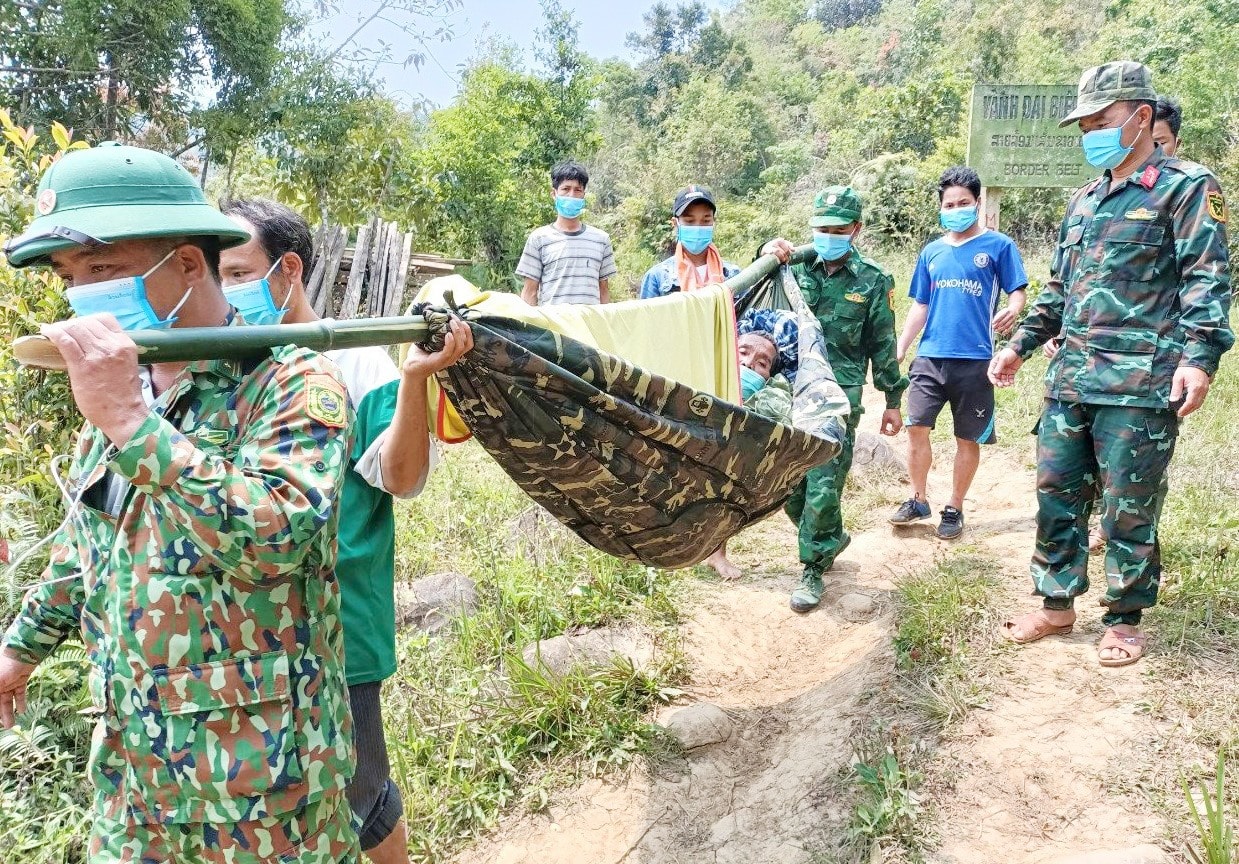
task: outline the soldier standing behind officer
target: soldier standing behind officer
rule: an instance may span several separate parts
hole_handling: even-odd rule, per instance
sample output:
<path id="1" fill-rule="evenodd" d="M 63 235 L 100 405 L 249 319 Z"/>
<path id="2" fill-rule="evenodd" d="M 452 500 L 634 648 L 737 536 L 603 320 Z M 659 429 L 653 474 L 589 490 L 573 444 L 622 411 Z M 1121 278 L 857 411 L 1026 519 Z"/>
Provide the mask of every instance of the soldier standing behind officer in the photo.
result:
<path id="1" fill-rule="evenodd" d="M 66 361 L 75 402 L 86 421 L 69 472 L 70 511 L 55 535 L 45 582 L 31 590 L 4 638 L 0 661 L 0 725 L 9 726 L 24 708 L 26 684 L 35 667 L 65 639 L 79 632 L 90 658 L 89 691 L 98 718 L 88 763 L 96 798 L 87 860 L 94 864 L 150 862 L 336 864 L 356 856 L 356 837 L 343 791 L 353 771 L 351 723 L 345 689 L 336 560 L 337 497 L 347 463 L 351 411 L 337 368 L 316 352 L 287 346 L 251 362 L 215 360 L 142 366 L 127 329 L 217 326 L 238 322 L 219 286 L 219 248 L 247 241 L 247 233 L 206 203 L 193 177 L 172 158 L 143 149 L 112 144 L 68 154 L 47 171 L 38 191 L 35 222 L 4 249 L 13 267 L 49 263 L 65 282 L 75 319 L 42 328 Z"/>
<path id="2" fill-rule="evenodd" d="M 471 331 L 462 320 L 453 319 L 440 351 L 431 353 L 411 344 L 406 362 L 398 369 L 385 348 L 377 346 L 336 349 L 325 354 L 341 371 L 355 415 L 349 464 L 341 489 L 337 573 L 341 588 L 348 691 L 355 731 L 357 770 L 345 793 L 357 817 L 361 849 L 374 864 L 406 864 L 409 860 L 401 794 L 390 776 L 390 764 L 384 735 L 381 702 L 382 682 L 397 670 L 394 582 L 395 552 L 394 497 L 411 498 L 420 493 L 438 458 L 427 429 L 426 378 L 453 363 L 473 346 Z M 249 242 L 223 251 L 220 268 L 226 295 L 249 324 L 304 323 L 320 320 L 306 296 L 303 280 L 314 256 L 310 225 L 289 207 L 265 199 L 232 199 L 221 203 L 221 210 L 254 236 Z"/>
<path id="3" fill-rule="evenodd" d="M 886 408 L 880 420 L 880 433 L 895 436 L 903 426 L 899 403 L 908 384 L 897 363 L 892 276 L 856 250 L 854 243 L 862 228 L 862 200 L 849 186 L 831 186 L 817 195 L 810 223 L 816 255 L 811 262 L 793 265 L 792 272 L 805 300 L 822 325 L 829 362 L 852 407 L 841 452 L 835 459 L 810 471 L 795 490 L 784 509 L 799 528 L 799 555 L 804 568 L 800 586 L 792 594 L 790 604 L 794 611 L 807 612 L 819 605 L 823 591 L 823 577 L 852 539 L 842 526 L 841 498 L 852 459 L 856 431 L 863 411 L 861 399 L 867 372 L 872 364 L 874 385 L 886 395 Z M 766 244 L 760 254 L 776 254 L 785 263 L 794 246 L 781 237 Z"/>
<path id="4" fill-rule="evenodd" d="M 1146 66 L 1123 60 L 1087 70 L 1080 80 L 1078 106 L 1060 125 L 1079 122 L 1086 159 L 1105 173 L 1073 195 L 1062 224 L 1050 281 L 1010 343 L 992 361 L 989 377 L 998 386 L 1011 386 L 1022 363 L 1038 346 L 1062 332 L 1063 344 L 1046 372 L 1047 396 L 1038 431 L 1037 534 L 1031 569 L 1036 594 L 1043 598 L 1042 608 L 1003 625 L 1008 637 L 1020 644 L 1071 631 L 1075 620 L 1074 599 L 1088 590 L 1085 530 L 1096 478 L 1101 490 L 1101 524 L 1107 540 L 1104 633 L 1098 659 L 1104 667 L 1132 664 L 1142 656 L 1147 638 L 1138 628 L 1143 610 L 1155 605 L 1161 571 L 1157 531 L 1159 488 L 1173 453 L 1179 422 L 1202 405 L 1221 357 L 1235 342 L 1229 323 L 1230 281 L 1226 233 L 1227 209 L 1216 178 L 1201 165 L 1165 156 L 1153 141 L 1156 98 Z"/>

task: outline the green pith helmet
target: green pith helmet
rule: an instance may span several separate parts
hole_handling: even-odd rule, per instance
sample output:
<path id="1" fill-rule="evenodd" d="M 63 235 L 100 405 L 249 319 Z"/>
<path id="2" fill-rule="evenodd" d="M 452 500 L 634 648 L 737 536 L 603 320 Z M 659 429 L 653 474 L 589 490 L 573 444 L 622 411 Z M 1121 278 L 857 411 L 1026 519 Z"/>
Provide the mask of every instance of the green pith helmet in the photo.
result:
<path id="1" fill-rule="evenodd" d="M 813 212 L 809 222 L 810 227 L 832 227 L 845 226 L 860 221 L 862 216 L 862 205 L 859 195 L 849 186 L 831 186 L 821 191 L 814 201 Z"/>
<path id="2" fill-rule="evenodd" d="M 1145 65 L 1132 61 L 1115 61 L 1085 70 L 1078 84 L 1078 100 L 1075 109 L 1060 121 L 1061 128 L 1098 113 L 1119 101 L 1141 101 L 1156 102 L 1157 96 L 1151 82 L 1151 71 Z"/>
<path id="3" fill-rule="evenodd" d="M 207 203 L 191 174 L 173 158 L 150 150 L 108 142 L 98 147 L 67 153 L 46 171 L 40 183 L 36 199 L 36 217 L 23 234 L 10 240 L 3 248 L 11 266 L 18 267 L 48 262 L 50 253 L 76 246 L 102 245 L 116 240 L 189 236 L 216 236 L 225 248 L 247 242 L 250 234 Z"/>

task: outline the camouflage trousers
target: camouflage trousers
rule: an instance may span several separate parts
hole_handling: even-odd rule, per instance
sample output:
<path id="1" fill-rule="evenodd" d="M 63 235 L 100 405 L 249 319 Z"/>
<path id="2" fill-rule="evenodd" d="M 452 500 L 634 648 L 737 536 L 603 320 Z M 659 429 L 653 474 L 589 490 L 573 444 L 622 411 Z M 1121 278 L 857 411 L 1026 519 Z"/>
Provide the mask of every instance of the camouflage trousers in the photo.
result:
<path id="1" fill-rule="evenodd" d="M 96 815 L 89 846 L 88 861 L 92 864 L 263 864 L 353 864 L 360 859 L 352 813 L 343 793 L 333 793 L 292 813 L 250 821 L 226 824 L 204 823 L 166 824 L 146 824 Z"/>
<path id="2" fill-rule="evenodd" d="M 1101 527 L 1107 541 L 1104 564 L 1108 589 L 1100 603 L 1108 610 L 1102 619 L 1106 625 L 1139 623 L 1142 610 L 1155 605 L 1161 572 L 1157 527 L 1164 475 L 1174 451 L 1178 428 L 1177 418 L 1171 410 L 1071 403 L 1047 400 L 1037 430 L 1037 534 L 1031 569 L 1036 594 L 1045 598 L 1045 608 L 1065 609 L 1088 590 L 1087 522 L 1095 502 L 1100 506 Z"/>
<path id="3" fill-rule="evenodd" d="M 826 463 L 810 470 L 796 487 L 785 505 L 785 512 L 798 527 L 799 558 L 806 570 L 812 570 L 820 575 L 831 567 L 842 546 L 844 534 L 841 506 L 841 498 L 852 462 L 856 430 L 863 412 L 855 407 L 847 419 L 846 432 L 839 455 Z"/>

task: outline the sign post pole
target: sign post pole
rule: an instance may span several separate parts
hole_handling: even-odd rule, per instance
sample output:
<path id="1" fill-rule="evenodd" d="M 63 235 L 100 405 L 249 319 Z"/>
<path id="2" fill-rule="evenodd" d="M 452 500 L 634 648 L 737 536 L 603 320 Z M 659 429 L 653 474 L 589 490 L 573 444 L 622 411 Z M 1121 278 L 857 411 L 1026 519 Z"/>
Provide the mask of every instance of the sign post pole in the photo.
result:
<path id="1" fill-rule="evenodd" d="M 996 231 L 1000 229 L 1000 215 L 1001 209 L 1002 187 L 985 186 L 982 190 L 980 206 L 983 224 L 987 229 Z"/>

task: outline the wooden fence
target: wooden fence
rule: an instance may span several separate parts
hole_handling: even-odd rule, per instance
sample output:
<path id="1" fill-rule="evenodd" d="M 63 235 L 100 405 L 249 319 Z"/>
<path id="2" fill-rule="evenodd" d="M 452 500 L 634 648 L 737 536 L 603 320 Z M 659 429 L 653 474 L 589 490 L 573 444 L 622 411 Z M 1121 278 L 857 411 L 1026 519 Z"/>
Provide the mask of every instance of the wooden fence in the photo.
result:
<path id="1" fill-rule="evenodd" d="M 348 246 L 349 228 L 328 223 L 319 226 L 314 239 L 316 254 L 306 286 L 308 300 L 319 315 L 344 320 L 363 317 L 383 317 L 403 314 L 421 284 L 431 278 L 452 273 L 459 266 L 472 263 L 468 260 L 414 253 L 413 248 L 413 233 L 401 232 L 397 224 L 376 219 L 356 229 L 356 238 L 352 247 Z"/>

